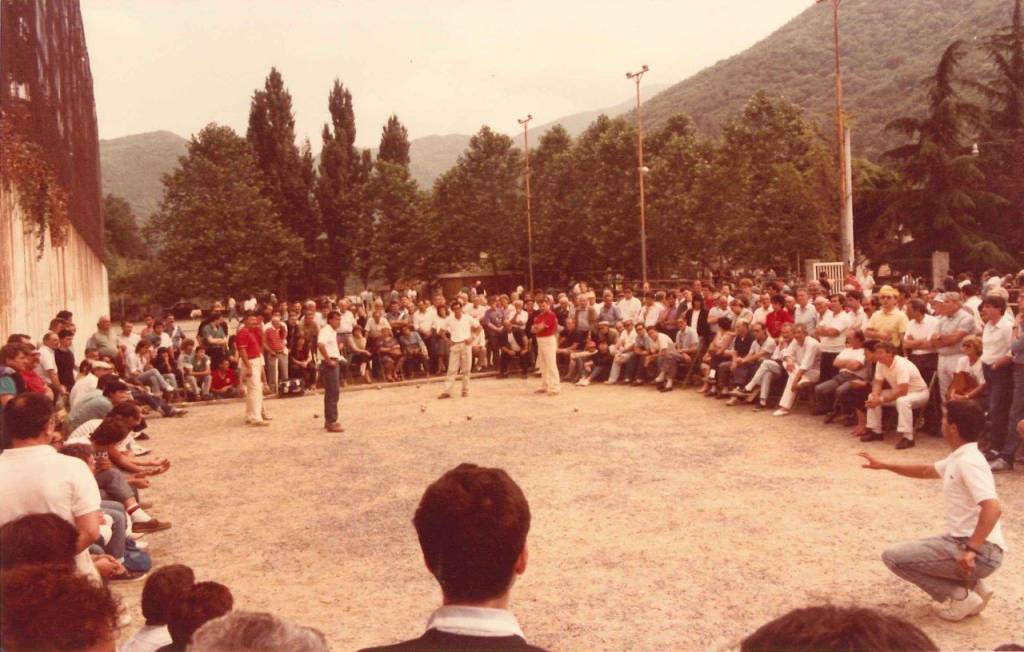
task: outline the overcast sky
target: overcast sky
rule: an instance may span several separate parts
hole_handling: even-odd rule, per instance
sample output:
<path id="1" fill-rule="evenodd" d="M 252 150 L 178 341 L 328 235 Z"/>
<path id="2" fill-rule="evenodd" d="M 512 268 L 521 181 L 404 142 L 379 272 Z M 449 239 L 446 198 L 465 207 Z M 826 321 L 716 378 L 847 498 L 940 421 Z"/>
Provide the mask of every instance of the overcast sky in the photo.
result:
<path id="1" fill-rule="evenodd" d="M 278 66 L 292 95 L 298 138 L 309 136 L 318 151 L 320 129 L 327 117 L 326 96 L 335 76 L 353 93 L 357 124 L 357 145 L 375 146 L 387 115 L 396 113 L 414 138 L 432 134 L 472 133 L 485 123 L 504 133 L 517 129 L 516 119 L 532 112 L 538 124 L 572 113 L 614 105 L 629 98 L 634 89 L 623 74 L 646 63 L 651 68 L 644 83 L 672 84 L 759 41 L 812 4 L 812 0 L 554 0 L 514 2 L 481 0 L 81 0 L 94 80 L 101 139 L 157 130 L 169 130 L 187 137 L 213 120 L 245 133 L 251 93 L 261 86 L 271 66 Z"/>

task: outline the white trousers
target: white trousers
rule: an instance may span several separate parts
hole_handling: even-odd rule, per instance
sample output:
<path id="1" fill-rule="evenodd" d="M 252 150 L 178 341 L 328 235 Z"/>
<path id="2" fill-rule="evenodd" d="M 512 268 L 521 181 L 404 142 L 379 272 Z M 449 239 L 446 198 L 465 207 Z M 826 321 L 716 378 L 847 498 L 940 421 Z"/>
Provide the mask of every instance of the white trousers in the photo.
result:
<path id="1" fill-rule="evenodd" d="M 452 344 L 449 349 L 448 364 L 446 379 L 443 392 L 449 393 L 456 381 L 460 370 L 462 375 L 462 392 L 468 392 L 469 388 L 470 376 L 472 360 L 472 348 L 463 342 Z"/>
<path id="2" fill-rule="evenodd" d="M 894 404 L 898 415 L 898 432 L 908 439 L 914 439 L 914 427 L 913 410 L 925 406 L 929 399 L 929 392 L 925 390 L 910 393 L 897 399 Z M 867 427 L 874 432 L 881 432 L 882 424 L 882 406 L 867 409 Z"/>
<path id="3" fill-rule="evenodd" d="M 798 388 L 794 386 L 794 381 L 796 376 L 795 372 L 788 377 L 785 389 L 779 403 L 779 408 L 791 409 L 795 401 Z M 820 374 L 820 369 L 811 369 L 804 372 L 798 384 L 801 387 L 815 383 L 819 380 Z"/>
<path id="4" fill-rule="evenodd" d="M 541 372 L 542 384 L 542 388 L 550 393 L 558 393 L 560 390 L 560 382 L 559 373 L 557 365 L 557 338 L 554 336 L 537 337 L 538 357 L 538 366 Z"/>
<path id="5" fill-rule="evenodd" d="M 262 421 L 263 388 L 262 383 L 262 373 L 264 362 L 262 357 L 249 358 L 250 373 L 246 375 L 245 383 L 246 389 L 246 421 Z"/>
<path id="6" fill-rule="evenodd" d="M 958 361 L 965 354 L 958 354 L 954 355 L 938 355 L 937 371 L 939 387 L 941 399 L 943 404 L 946 402 L 947 393 L 955 373 Z"/>

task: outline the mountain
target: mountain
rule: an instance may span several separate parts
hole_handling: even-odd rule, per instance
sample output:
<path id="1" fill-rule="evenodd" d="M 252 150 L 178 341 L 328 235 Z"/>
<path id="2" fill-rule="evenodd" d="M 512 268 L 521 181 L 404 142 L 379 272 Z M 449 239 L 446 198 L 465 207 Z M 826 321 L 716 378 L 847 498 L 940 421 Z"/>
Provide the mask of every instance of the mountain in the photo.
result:
<path id="1" fill-rule="evenodd" d="M 592 122 L 602 114 L 614 117 L 634 111 L 635 103 L 635 94 L 631 98 L 619 104 L 610 107 L 577 113 L 567 116 L 530 128 L 530 141 L 535 144 L 554 126 L 561 125 L 574 139 L 589 127 Z M 670 84 L 641 84 L 641 101 L 644 102 L 661 92 L 669 88 Z M 512 137 L 517 139 L 517 144 L 522 136 L 522 130 L 508 133 Z"/>
<path id="2" fill-rule="evenodd" d="M 925 104 L 921 81 L 933 74 L 942 52 L 955 38 L 974 43 L 1011 22 L 1013 0 L 844 0 L 841 5 L 840 29 L 844 99 L 855 155 L 875 157 L 900 141 L 884 132 L 884 124 L 897 117 L 922 113 Z M 834 86 L 833 16 L 830 2 L 810 7 L 780 29 L 742 53 L 719 62 L 653 97 L 643 105 L 645 121 L 655 128 L 677 112 L 688 113 L 704 133 L 715 134 L 729 117 L 739 112 L 749 97 L 758 89 L 786 97 L 820 118 L 830 128 L 835 105 Z M 966 64 L 975 71 L 982 70 L 983 58 L 976 52 Z"/>
<path id="3" fill-rule="evenodd" d="M 431 188 L 435 179 L 454 165 L 458 157 L 468 146 L 471 136 L 460 134 L 451 134 L 447 135 L 432 135 L 410 140 L 410 173 L 423 190 Z"/>
<path id="4" fill-rule="evenodd" d="M 177 163 L 178 157 L 186 153 L 187 140 L 169 131 L 156 131 L 100 141 L 100 151 L 102 190 L 104 194 L 114 194 L 126 199 L 141 224 L 145 223 L 158 208 L 163 192 L 162 175 L 171 172 Z"/>

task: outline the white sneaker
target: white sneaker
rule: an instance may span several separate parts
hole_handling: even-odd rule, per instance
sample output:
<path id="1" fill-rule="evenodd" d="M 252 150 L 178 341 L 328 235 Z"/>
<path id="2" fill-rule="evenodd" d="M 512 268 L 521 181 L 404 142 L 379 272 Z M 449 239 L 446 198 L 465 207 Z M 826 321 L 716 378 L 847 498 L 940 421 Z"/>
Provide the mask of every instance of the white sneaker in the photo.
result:
<path id="1" fill-rule="evenodd" d="M 981 605 L 974 610 L 971 615 L 979 615 L 987 606 L 987 605 L 994 594 L 994 590 L 988 587 L 980 578 L 976 583 L 973 591 L 981 597 L 982 601 Z"/>
<path id="2" fill-rule="evenodd" d="M 655 384 L 659 384 L 665 381 L 665 375 L 666 374 L 662 373 L 657 376 L 655 380 Z"/>
<path id="3" fill-rule="evenodd" d="M 778 417 L 787 416 L 789 413 L 789 411 L 782 408 L 779 408 L 773 412 L 772 416 Z"/>
<path id="4" fill-rule="evenodd" d="M 580 386 L 588 386 L 592 383 L 589 377 L 586 377 L 580 380 Z"/>
<path id="5" fill-rule="evenodd" d="M 984 604 L 984 599 L 974 591 L 968 591 L 967 595 L 963 600 L 949 599 L 936 608 L 936 615 L 941 618 L 948 621 L 957 622 L 977 613 Z"/>

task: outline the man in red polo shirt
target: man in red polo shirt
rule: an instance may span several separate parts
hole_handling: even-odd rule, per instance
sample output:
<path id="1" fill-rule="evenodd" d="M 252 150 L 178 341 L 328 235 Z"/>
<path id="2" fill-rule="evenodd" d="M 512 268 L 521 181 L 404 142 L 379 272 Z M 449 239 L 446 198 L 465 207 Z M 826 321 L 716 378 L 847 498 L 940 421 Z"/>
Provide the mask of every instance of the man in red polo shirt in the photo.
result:
<path id="1" fill-rule="evenodd" d="M 250 311 L 246 316 L 243 327 L 239 329 L 236 338 L 236 346 L 238 351 L 239 363 L 246 371 L 245 379 L 246 389 L 246 424 L 253 426 L 268 426 L 269 417 L 263 409 L 263 375 L 264 369 L 263 346 L 263 332 L 258 315 Z"/>
<path id="2" fill-rule="evenodd" d="M 546 296 L 539 301 L 539 311 L 533 318 L 533 323 L 531 329 L 536 338 L 538 355 L 538 366 L 541 372 L 542 386 L 536 393 L 552 395 L 557 395 L 560 390 L 559 385 L 560 381 L 556 358 L 557 352 L 557 332 L 558 324 L 556 315 L 550 308 L 550 301 Z"/>

